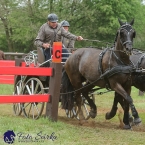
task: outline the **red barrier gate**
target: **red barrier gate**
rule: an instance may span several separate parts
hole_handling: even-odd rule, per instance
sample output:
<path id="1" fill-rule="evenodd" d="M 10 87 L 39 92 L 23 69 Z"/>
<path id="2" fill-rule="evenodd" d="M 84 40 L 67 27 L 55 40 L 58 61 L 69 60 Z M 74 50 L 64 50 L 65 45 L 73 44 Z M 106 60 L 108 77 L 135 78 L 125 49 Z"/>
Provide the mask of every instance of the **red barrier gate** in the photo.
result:
<path id="1" fill-rule="evenodd" d="M 36 94 L 34 95 L 12 95 L 14 96 L 10 95 L 4 95 L 2 96 L 1 94 L 0 99 L 0 103 L 24 103 L 24 102 L 26 103 L 29 102 L 27 103 L 32 102 L 30 103 L 37 102 L 49 102 L 50 100 L 50 95 L 48 94 L 42 94 L 40 95 Z"/>
<path id="2" fill-rule="evenodd" d="M 9 75 L 4 74 L 0 75 L 0 84 L 14 84 L 14 75 Z M 7 61 L 0 60 L 0 66 L 3 67 L 7 67 L 5 66 L 10 67 L 14 67 L 15 65 L 15 61 L 11 61 L 7 60 Z"/>
<path id="3" fill-rule="evenodd" d="M 24 67 L 24 65 L 23 63 L 23 67 L 13 66 L 15 65 L 15 61 L 0 61 L 0 78 L 0 83 L 4 83 L 8 82 L 9 84 L 12 83 L 13 85 L 14 81 L 14 75 L 24 75 L 47 76 L 52 76 L 52 68 L 44 68 L 28 67 Z M 0 96 L 0 103 L 14 103 L 33 102 L 49 102 L 50 98 L 49 99 L 50 95 L 30 95 L 32 96 L 24 95 L 17 95 L 3 95 L 5 96 Z M 1 75 L 4 74 L 6 75 Z"/>
<path id="4" fill-rule="evenodd" d="M 10 75 L 10 77 L 13 75 L 21 75 L 19 74 L 23 75 L 44 76 L 52 76 L 52 70 L 54 69 L 50 68 L 44 68 L 38 67 L 40 68 L 32 67 L 22 67 L 14 66 L 12 67 L 0 66 L 0 74 L 7 74 L 2 77 L 4 78 L 3 81 L 6 77 L 6 75 Z M 20 102 L 18 103 L 29 102 L 49 102 L 50 98 L 49 99 L 50 95 L 45 95 L 41 94 L 43 95 L 17 95 L 19 96 L 15 95 L 8 95 L 0 96 L 0 103 L 13 103 Z M 2 63 L 6 65 L 7 63 L 7 61 L 3 61 L 2 60 L 1 65 Z M 12 61 L 11 64 L 13 63 Z"/>
<path id="5" fill-rule="evenodd" d="M 49 87 L 49 94 L 25 95 L 1 95 L 0 98 L 0 103 L 16 103 L 35 102 L 47 102 L 46 111 L 46 116 L 50 118 L 54 121 L 57 121 L 58 113 L 58 107 L 60 91 L 61 78 L 62 72 L 62 64 L 60 63 L 51 63 L 51 67 L 47 68 L 37 67 L 25 67 L 25 64 L 23 63 L 22 62 L 20 66 L 16 66 L 14 65 L 18 62 L 12 61 L 0 61 L 0 83 L 10 84 L 14 84 L 14 75 L 20 75 L 25 76 L 23 75 L 34 76 L 50 76 Z M 61 42 L 60 45 L 62 45 Z M 58 47 L 61 48 L 63 47 Z M 56 54 L 58 53 L 53 53 Z M 7 76 L 10 75 L 9 77 Z"/>

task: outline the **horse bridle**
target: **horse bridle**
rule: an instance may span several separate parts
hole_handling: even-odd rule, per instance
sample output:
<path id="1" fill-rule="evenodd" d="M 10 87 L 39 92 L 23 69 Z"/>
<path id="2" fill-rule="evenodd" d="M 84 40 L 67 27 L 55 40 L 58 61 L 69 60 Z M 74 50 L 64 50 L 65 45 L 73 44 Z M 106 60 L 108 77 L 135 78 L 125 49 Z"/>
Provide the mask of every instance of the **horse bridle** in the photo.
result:
<path id="1" fill-rule="evenodd" d="M 127 23 L 123 24 L 125 25 L 122 25 L 119 31 L 119 35 L 121 30 L 125 30 L 126 31 L 128 36 L 129 36 L 129 33 L 133 30 L 131 25 Z M 132 43 L 130 44 L 134 43 L 132 41 L 128 41 L 122 42 L 121 38 L 120 41 L 123 47 L 126 43 Z M 129 29 L 127 31 L 127 28 L 131 28 Z"/>

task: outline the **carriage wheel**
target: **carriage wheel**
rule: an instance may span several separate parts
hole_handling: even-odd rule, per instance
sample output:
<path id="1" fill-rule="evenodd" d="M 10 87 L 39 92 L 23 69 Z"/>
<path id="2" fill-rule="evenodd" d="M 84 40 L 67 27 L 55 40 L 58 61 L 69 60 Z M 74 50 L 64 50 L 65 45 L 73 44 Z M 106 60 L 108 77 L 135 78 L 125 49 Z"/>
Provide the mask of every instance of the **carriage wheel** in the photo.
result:
<path id="1" fill-rule="evenodd" d="M 14 103 L 13 106 L 13 111 L 16 116 L 21 115 L 22 111 L 21 107 L 21 103 Z M 16 84 L 14 90 L 14 95 L 19 95 L 21 93 L 22 89 L 22 82 L 20 79 Z"/>
<path id="2" fill-rule="evenodd" d="M 72 110 L 65 109 L 66 116 L 69 118 L 74 118 L 76 114 L 76 110 L 74 106 Z"/>
<path id="3" fill-rule="evenodd" d="M 89 113 L 90 109 L 90 107 L 88 102 L 82 95 L 82 106 L 81 107 L 85 120 L 88 120 L 90 117 Z M 78 119 L 80 119 L 79 116 L 78 109 L 77 105 L 75 105 L 76 115 L 75 114 L 76 119 L 80 120 Z M 92 99 L 95 103 L 95 99 L 94 95 L 90 95 L 90 99 Z"/>
<path id="4" fill-rule="evenodd" d="M 22 110 L 25 116 L 25 117 L 34 119 L 38 119 L 39 117 L 40 116 L 41 116 L 44 106 L 45 103 L 43 102 L 36 102 L 32 103 L 30 102 L 28 103 L 24 103 L 20 104 L 22 105 Z M 28 80 L 25 84 L 22 91 L 22 94 L 30 94 L 28 95 L 35 94 L 44 94 L 44 92 L 43 85 L 39 79 L 35 78 L 32 78 Z"/>
<path id="5" fill-rule="evenodd" d="M 83 112 L 85 119 L 86 120 L 88 120 L 90 117 L 89 113 L 90 107 L 86 99 L 82 96 L 82 104 L 81 108 Z M 79 117 L 78 108 L 75 102 L 73 109 L 69 111 L 69 110 L 66 109 L 65 111 L 68 118 L 74 118 L 74 117 L 79 120 Z M 95 97 L 92 95 L 90 95 L 90 97 L 95 103 Z"/>

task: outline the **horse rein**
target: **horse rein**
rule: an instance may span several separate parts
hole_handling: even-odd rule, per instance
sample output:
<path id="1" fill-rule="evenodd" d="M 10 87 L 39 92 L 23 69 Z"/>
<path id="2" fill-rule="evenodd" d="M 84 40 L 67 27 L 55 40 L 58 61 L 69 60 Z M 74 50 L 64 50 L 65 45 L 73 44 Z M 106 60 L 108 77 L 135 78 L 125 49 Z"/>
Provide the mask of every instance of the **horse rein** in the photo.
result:
<path id="1" fill-rule="evenodd" d="M 109 42 L 105 42 L 98 40 L 87 39 L 83 39 L 83 41 L 89 41 L 94 42 L 98 42 L 111 45 L 113 44 Z"/>

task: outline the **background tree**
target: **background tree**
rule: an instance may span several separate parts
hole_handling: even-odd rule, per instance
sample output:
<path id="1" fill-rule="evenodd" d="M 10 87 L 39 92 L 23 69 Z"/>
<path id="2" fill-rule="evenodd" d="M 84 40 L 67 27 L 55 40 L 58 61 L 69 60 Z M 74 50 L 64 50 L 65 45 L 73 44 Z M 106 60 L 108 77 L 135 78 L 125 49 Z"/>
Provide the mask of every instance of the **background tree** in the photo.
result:
<path id="1" fill-rule="evenodd" d="M 59 21 L 65 20 L 69 21 L 70 25 L 70 31 L 74 34 L 81 35 L 85 38 L 90 39 L 95 39 L 101 41 L 101 43 L 95 42 L 87 41 L 75 42 L 75 48 L 92 46 L 95 47 L 106 47 L 106 42 L 110 42 L 113 46 L 114 39 L 116 32 L 119 27 L 118 18 L 125 22 L 126 21 L 131 21 L 134 17 L 135 19 L 134 27 L 137 34 L 134 43 L 134 47 L 144 49 L 145 44 L 144 40 L 145 40 L 145 5 L 142 4 L 142 0 L 97 0 L 56 0 L 24 0 L 26 1 L 20 0 L 1 0 L 0 3 L 0 47 L 5 51 L 29 52 L 31 50 L 36 49 L 33 44 L 36 37 L 39 29 L 41 25 L 47 21 L 47 15 L 50 13 L 55 13 L 59 16 Z"/>
<path id="2" fill-rule="evenodd" d="M 13 3 L 9 2 L 11 1 L 5 0 L 1 0 L 0 5 L 0 12 L 1 28 L 2 31 L 0 36 L 1 40 L 0 43 L 2 46 L 0 47 L 5 46 L 6 43 L 8 48 L 9 51 L 13 51 L 13 47 L 12 36 L 12 28 L 9 22 L 9 21 L 8 17 L 11 12 L 11 8 L 13 7 Z M 1 44 L 4 43 L 3 45 Z M 3 37 L 2 35 L 3 33 Z"/>

